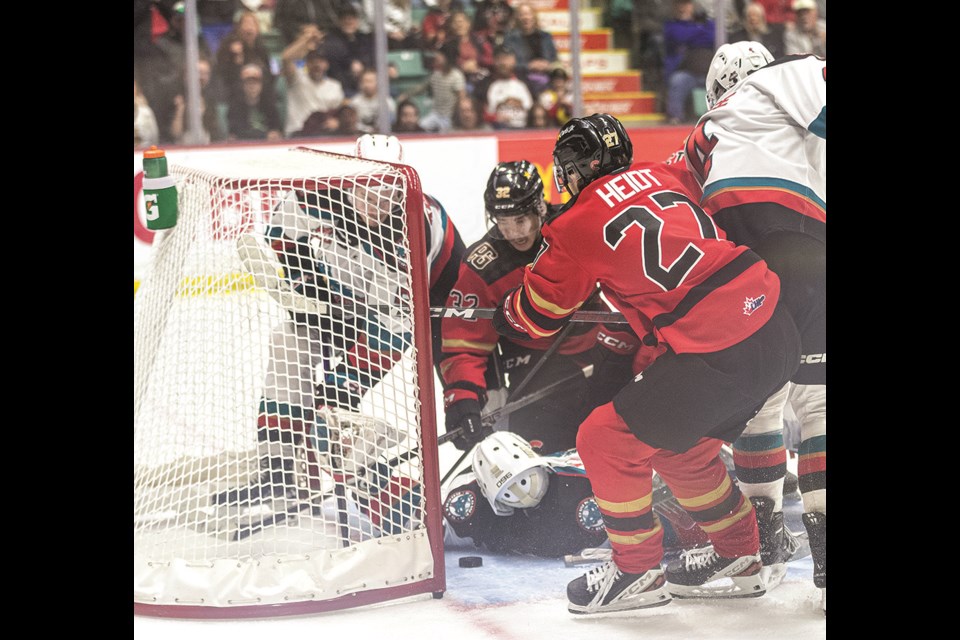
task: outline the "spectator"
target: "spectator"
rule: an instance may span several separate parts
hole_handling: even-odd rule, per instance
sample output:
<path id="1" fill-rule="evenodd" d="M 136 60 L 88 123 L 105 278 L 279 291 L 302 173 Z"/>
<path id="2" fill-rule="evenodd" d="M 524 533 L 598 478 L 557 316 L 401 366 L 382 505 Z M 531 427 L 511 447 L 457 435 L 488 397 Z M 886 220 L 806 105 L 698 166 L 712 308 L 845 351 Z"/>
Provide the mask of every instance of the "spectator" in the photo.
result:
<path id="1" fill-rule="evenodd" d="M 533 104 L 533 96 L 528 86 L 516 75 L 516 54 L 508 47 L 499 47 L 495 53 L 493 74 L 479 85 L 474 92 L 474 96 L 485 106 L 484 119 L 492 124 L 494 129 L 517 129 L 526 127 L 529 111 Z"/>
<path id="2" fill-rule="evenodd" d="M 338 113 L 339 123 L 338 135 L 347 136 L 358 136 L 364 133 L 359 126 L 359 119 L 357 111 L 350 103 L 342 105 Z"/>
<path id="3" fill-rule="evenodd" d="M 212 82 L 212 70 L 209 60 L 199 59 L 197 63 L 200 92 L 199 103 L 202 129 L 198 140 L 188 142 L 203 144 L 224 140 L 227 135 L 218 112 L 218 103 Z M 189 141 L 184 138 L 188 128 L 185 121 L 186 113 L 185 87 L 174 99 L 174 113 L 170 127 L 170 136 L 174 143 L 181 144 Z"/>
<path id="4" fill-rule="evenodd" d="M 328 76 L 329 62 L 326 53 L 320 45 L 323 36 L 315 26 L 307 26 L 299 38 L 283 51 L 283 73 L 287 83 L 287 115 L 285 129 L 286 136 L 290 136 L 301 129 L 308 118 L 315 112 L 328 113 L 340 108 L 346 98 L 340 82 Z M 302 68 L 297 65 L 299 59 L 304 61 Z"/>
<path id="5" fill-rule="evenodd" d="M 282 124 L 275 95 L 272 91 L 265 89 L 263 68 L 255 63 L 249 63 L 241 71 L 240 76 L 243 87 L 242 96 L 233 96 L 228 106 L 228 139 L 233 140 L 267 140 L 276 141 L 282 139 Z"/>
<path id="6" fill-rule="evenodd" d="M 641 71 L 644 91 L 653 91 L 663 95 L 665 82 L 663 75 L 664 66 L 663 57 L 663 23 L 671 13 L 672 6 L 660 0 L 633 0 L 632 21 L 630 45 L 628 47 L 631 51 L 631 61 L 635 61 L 634 66 Z"/>
<path id="7" fill-rule="evenodd" d="M 350 0 L 275 0 L 273 15 L 273 25 L 280 33 L 285 48 L 297 40 L 303 28 L 308 25 L 316 27 L 322 32 L 327 32 L 333 29 L 337 24 L 340 11 L 350 4 Z"/>
<path id="8" fill-rule="evenodd" d="M 527 128 L 541 129 L 554 128 L 554 124 L 551 119 L 546 109 L 540 104 L 535 102 L 529 110 L 528 117 Z"/>
<path id="9" fill-rule="evenodd" d="M 549 84 L 549 72 L 551 65 L 557 62 L 558 56 L 555 43 L 551 34 L 539 28 L 538 16 L 533 6 L 528 2 L 523 2 L 515 7 L 515 27 L 506 32 L 503 44 L 513 50 L 516 54 L 518 74 L 525 78 L 534 95 L 538 95 Z"/>
<path id="10" fill-rule="evenodd" d="M 429 7 L 422 21 L 420 30 L 421 36 L 421 47 L 426 51 L 440 49 L 444 44 L 447 33 L 446 25 L 451 15 L 453 9 L 462 10 L 463 6 L 460 0 L 436 0 L 436 4 Z"/>
<path id="11" fill-rule="evenodd" d="M 815 0 L 795 0 L 792 5 L 796 18 L 794 23 L 788 23 L 784 37 L 785 49 L 786 54 L 813 54 L 826 59 L 826 27 L 825 20 L 819 18 L 818 9 Z"/>
<path id="12" fill-rule="evenodd" d="M 214 76 L 215 95 L 219 101 L 225 104 L 229 102 L 232 96 L 242 94 L 242 84 L 240 80 L 240 71 L 251 60 L 247 59 L 244 45 L 239 33 L 231 32 L 224 37 L 221 42 L 216 54 L 216 64 Z"/>
<path id="13" fill-rule="evenodd" d="M 247 63 L 255 63 L 261 66 L 265 73 L 264 80 L 272 82 L 274 78 L 271 72 L 271 57 L 262 37 L 259 18 L 254 11 L 246 10 L 238 14 L 233 30 L 239 37 L 243 45 Z"/>
<path id="14" fill-rule="evenodd" d="M 304 137 L 321 136 L 353 136 L 362 135 L 359 126 L 357 111 L 353 106 L 348 103 L 343 105 L 336 111 L 324 114 L 317 112 L 308 119 L 299 135 Z"/>
<path id="15" fill-rule="evenodd" d="M 240 78 L 240 70 L 249 63 L 258 64 L 264 71 L 264 82 L 271 92 L 276 92 L 276 79 L 271 70 L 271 57 L 264 44 L 260 32 L 259 21 L 255 13 L 248 11 L 240 15 L 233 30 L 223 38 L 217 51 L 213 94 L 219 102 L 226 104 L 232 99 L 243 95 L 243 87 Z"/>
<path id="16" fill-rule="evenodd" d="M 792 0 L 757 0 L 765 7 L 765 16 L 767 24 L 779 24 L 783 25 L 793 21 L 794 17 L 791 7 Z"/>
<path id="17" fill-rule="evenodd" d="M 174 101 L 176 96 L 182 92 L 186 66 L 186 56 L 184 16 L 185 6 L 184 2 L 180 1 L 175 3 L 166 17 L 168 21 L 168 30 L 156 40 L 156 47 L 162 53 L 156 64 L 150 71 L 153 93 L 145 92 L 154 111 L 160 131 L 161 143 L 174 143 L 170 131 L 175 111 Z M 198 33 L 198 52 L 200 58 L 210 59 L 211 55 L 210 49 L 202 34 Z M 158 3 L 158 7 L 164 6 Z"/>
<path id="18" fill-rule="evenodd" d="M 372 35 L 361 31 L 361 19 L 359 11 L 351 5 L 346 5 L 340 13 L 336 27 L 327 33 L 323 41 L 328 56 L 330 67 L 328 72 L 330 77 L 340 82 L 347 97 L 351 97 L 359 91 L 359 79 L 364 69 L 374 67 L 374 47 Z"/>
<path id="19" fill-rule="evenodd" d="M 449 60 L 464 73 L 467 83 L 467 92 L 472 93 L 479 82 L 488 76 L 493 65 L 493 48 L 490 42 L 472 30 L 470 18 L 464 11 L 453 11 L 447 23 L 448 32 L 442 49 Z"/>
<path id="20" fill-rule="evenodd" d="M 134 81 L 134 149 L 142 149 L 159 144 L 159 131 L 155 115 L 148 102 L 141 91 L 135 76 Z"/>
<path id="21" fill-rule="evenodd" d="M 727 39 L 729 42 L 750 41 L 759 42 L 764 45 L 775 59 L 782 57 L 785 53 L 784 36 L 784 24 L 767 24 L 764 6 L 758 1 L 748 2 L 744 10 L 744 15 L 741 28 L 731 33 Z"/>
<path id="22" fill-rule="evenodd" d="M 476 33 L 490 42 L 493 47 L 502 46 L 507 31 L 511 28 L 514 16 L 514 10 L 508 0 L 480 0 L 476 5 L 473 28 Z"/>
<path id="23" fill-rule="evenodd" d="M 561 126 L 572 116 L 574 96 L 569 81 L 569 77 L 565 69 L 561 66 L 556 66 L 550 73 L 550 85 L 537 96 L 537 103 L 546 110 L 550 122 L 555 126 Z"/>
<path id="24" fill-rule="evenodd" d="M 419 48 L 419 27 L 413 22 L 412 12 L 413 4 L 412 0 L 384 0 L 383 5 L 383 17 L 387 40 L 388 50 L 397 50 Z M 374 4 L 376 0 L 363 0 L 362 9 L 369 25 L 360 28 L 370 34 L 375 14 Z"/>
<path id="25" fill-rule="evenodd" d="M 459 100 L 456 106 L 452 120 L 453 131 L 489 131 L 493 128 L 482 119 L 480 106 L 474 98 L 470 96 L 466 96 Z"/>
<path id="26" fill-rule="evenodd" d="M 138 86 L 147 103 L 152 103 L 160 98 L 162 88 L 160 83 L 162 71 L 168 67 L 164 55 L 154 42 L 154 22 L 162 13 L 156 0 L 134 0 L 134 74 L 139 79 Z"/>
<path id="27" fill-rule="evenodd" d="M 402 101 L 408 98 L 428 93 L 432 99 L 432 105 L 430 110 L 420 122 L 421 126 L 428 131 L 435 132 L 445 132 L 451 130 L 453 113 L 458 100 L 466 94 L 466 82 L 462 71 L 450 63 L 443 51 L 436 51 L 431 54 L 432 62 L 432 70 L 426 81 L 415 87 L 405 94 L 401 94 L 397 100 Z"/>
<path id="28" fill-rule="evenodd" d="M 378 128 L 380 108 L 377 71 L 373 69 L 367 69 L 361 75 L 358 93 L 348 99 L 348 103 L 356 110 L 358 121 L 358 128 L 365 133 L 378 133 Z M 387 96 L 387 105 L 390 116 L 389 121 L 391 126 L 394 122 L 396 117 L 396 102 L 393 97 Z"/>
<path id="29" fill-rule="evenodd" d="M 393 129 L 393 133 L 414 133 L 425 132 L 424 128 L 420 126 L 419 122 L 421 116 L 420 109 L 414 101 L 410 100 L 405 100 L 398 103 L 396 123 Z"/>
<path id="30" fill-rule="evenodd" d="M 202 30 L 213 53 L 217 51 L 220 40 L 235 27 L 236 17 L 239 12 L 247 9 L 240 0 L 197 0 L 196 4 L 198 23 L 198 28 Z"/>
<path id="31" fill-rule="evenodd" d="M 694 0 L 673 0 L 674 18 L 664 23 L 664 45 L 665 49 L 664 74 L 667 84 L 666 113 L 669 124 L 678 124 L 689 120 L 688 111 L 691 101 L 693 90 L 704 86 L 708 69 L 714 53 L 715 27 L 713 21 L 705 18 L 703 14 L 695 12 Z"/>

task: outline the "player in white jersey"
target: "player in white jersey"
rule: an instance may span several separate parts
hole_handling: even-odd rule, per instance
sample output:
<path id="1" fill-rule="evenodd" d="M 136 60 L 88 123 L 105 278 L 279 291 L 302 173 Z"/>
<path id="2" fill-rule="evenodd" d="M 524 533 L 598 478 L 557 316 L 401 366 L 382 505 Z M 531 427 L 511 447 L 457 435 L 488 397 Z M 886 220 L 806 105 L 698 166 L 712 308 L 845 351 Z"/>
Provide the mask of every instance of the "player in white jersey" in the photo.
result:
<path id="1" fill-rule="evenodd" d="M 763 45 L 752 41 L 721 45 L 713 58 L 706 85 L 708 109 L 686 141 L 684 154 L 687 165 L 703 186 L 702 204 L 731 240 L 754 249 L 781 278 L 781 294 L 803 337 L 801 367 L 786 387 L 771 397 L 734 445 L 738 479 L 743 493 L 751 498 L 757 510 L 764 566 L 776 565 L 782 526 L 782 489 L 786 458 L 783 440 L 783 407 L 788 400 L 801 425 L 799 484 L 804 504 L 804 517 L 815 565 L 813 582 L 822 589 L 825 614 L 826 410 L 826 62 L 814 55 L 788 56 L 775 61 Z"/>
<path id="2" fill-rule="evenodd" d="M 352 420 L 364 394 L 381 380 L 412 342 L 412 327 L 401 311 L 407 295 L 406 279 L 402 273 L 404 224 L 396 209 L 400 186 L 389 178 L 378 184 L 358 184 L 313 192 L 292 188 L 273 212 L 266 235 L 293 292 L 305 298 L 332 303 L 342 311 L 333 316 L 290 310 L 290 317 L 274 330 L 258 419 L 258 434 L 261 444 L 261 464 L 275 494 L 285 493 L 293 482 L 291 448 L 307 442 L 307 471 L 311 485 L 318 477 L 318 455 L 326 453 L 331 409 Z M 430 305 L 444 305 L 456 278 L 465 246 L 443 207 L 435 198 L 423 194 Z M 396 163 L 402 161 L 402 148 L 396 137 L 363 135 L 357 142 L 357 156 L 364 159 Z M 439 319 L 433 326 L 434 350 L 439 355 Z M 333 353 L 332 344 L 342 353 Z"/>

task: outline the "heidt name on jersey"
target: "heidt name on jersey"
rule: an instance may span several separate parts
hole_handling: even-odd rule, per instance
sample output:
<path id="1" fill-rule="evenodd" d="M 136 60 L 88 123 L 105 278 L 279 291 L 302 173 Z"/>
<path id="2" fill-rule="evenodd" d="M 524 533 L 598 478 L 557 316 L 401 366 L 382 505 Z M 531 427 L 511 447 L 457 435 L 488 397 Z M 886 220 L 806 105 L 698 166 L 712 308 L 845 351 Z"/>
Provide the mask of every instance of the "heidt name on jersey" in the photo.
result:
<path id="1" fill-rule="evenodd" d="M 630 197 L 641 191 L 648 189 L 654 186 L 659 187 L 663 185 L 652 174 L 652 169 L 640 169 L 628 171 L 618 175 L 607 182 L 596 192 L 604 201 L 611 208 L 620 204 Z"/>

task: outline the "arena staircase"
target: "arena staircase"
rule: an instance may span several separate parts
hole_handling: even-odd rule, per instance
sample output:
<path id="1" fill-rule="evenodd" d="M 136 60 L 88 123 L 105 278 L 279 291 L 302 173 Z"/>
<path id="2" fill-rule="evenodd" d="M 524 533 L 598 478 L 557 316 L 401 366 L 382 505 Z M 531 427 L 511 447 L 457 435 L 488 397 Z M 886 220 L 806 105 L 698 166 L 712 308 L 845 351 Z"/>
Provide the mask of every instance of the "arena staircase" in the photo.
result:
<path id="1" fill-rule="evenodd" d="M 590 6 L 596 0 L 580 0 L 580 24 L 582 89 L 585 114 L 604 112 L 615 116 L 626 124 L 655 124 L 665 121 L 664 113 L 656 113 L 657 103 L 656 93 L 643 90 L 643 80 L 641 71 L 630 67 L 629 50 L 613 48 L 613 30 L 603 24 L 602 8 Z M 540 27 L 552 35 L 557 46 L 559 58 L 570 71 L 572 62 L 571 49 L 569 0 L 530 0 L 538 14 Z"/>

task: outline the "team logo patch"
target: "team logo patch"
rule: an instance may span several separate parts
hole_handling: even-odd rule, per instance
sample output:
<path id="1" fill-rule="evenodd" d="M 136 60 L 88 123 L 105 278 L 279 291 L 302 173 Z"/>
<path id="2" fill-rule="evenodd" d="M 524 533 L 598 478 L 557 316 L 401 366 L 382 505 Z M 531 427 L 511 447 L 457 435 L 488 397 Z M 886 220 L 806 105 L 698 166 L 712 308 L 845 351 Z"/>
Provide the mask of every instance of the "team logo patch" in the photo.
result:
<path id="1" fill-rule="evenodd" d="M 590 533 L 597 533 L 603 531 L 604 528 L 601 514 L 598 505 L 593 497 L 588 497 L 581 501 L 577 508 L 577 521 L 581 528 Z"/>
<path id="2" fill-rule="evenodd" d="M 498 253 L 489 243 L 485 242 L 480 245 L 466 258 L 466 262 L 478 271 L 482 270 L 497 259 Z"/>
<path id="3" fill-rule="evenodd" d="M 467 489 L 461 489 L 453 492 L 448 496 L 444 506 L 445 517 L 452 522 L 464 522 L 472 518 L 476 511 L 477 501 L 477 495 L 474 491 Z"/>
<path id="4" fill-rule="evenodd" d="M 765 295 L 761 295 L 755 298 L 747 296 L 745 300 L 743 314 L 749 316 L 763 305 L 765 301 Z"/>

